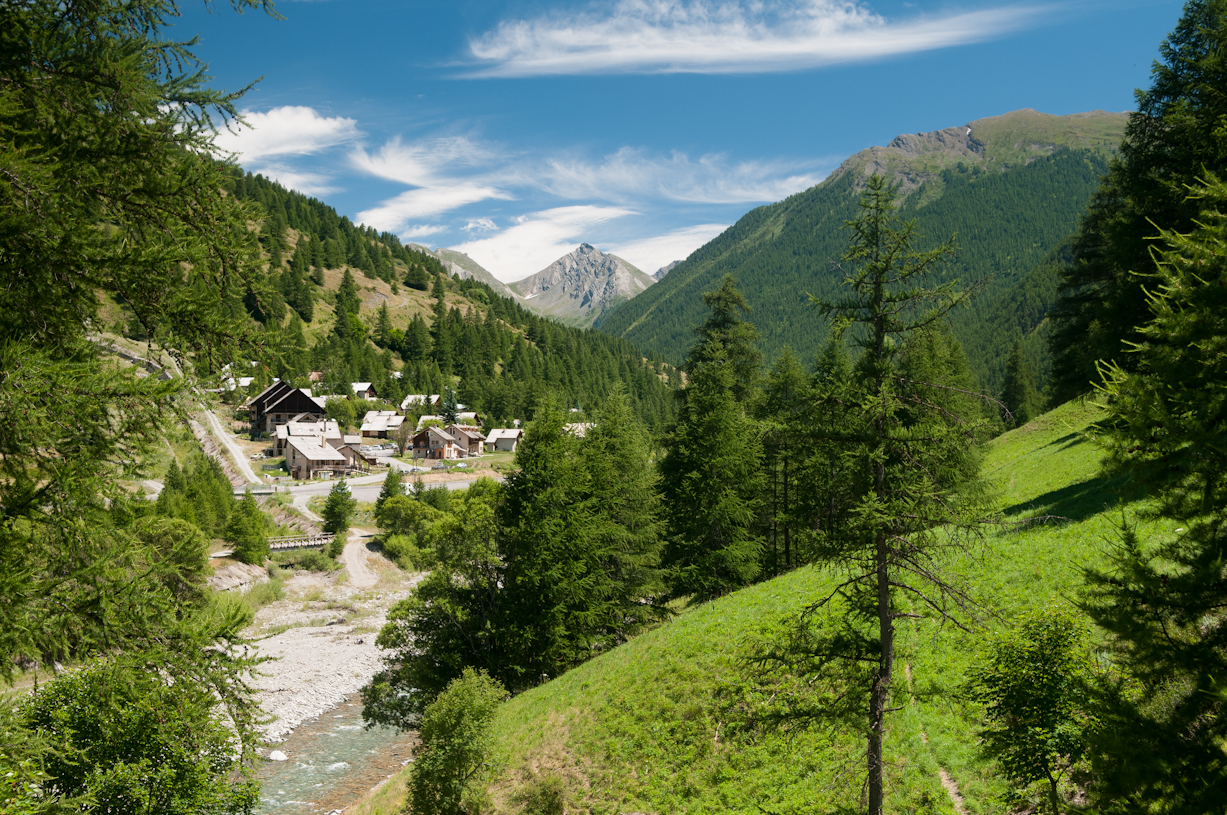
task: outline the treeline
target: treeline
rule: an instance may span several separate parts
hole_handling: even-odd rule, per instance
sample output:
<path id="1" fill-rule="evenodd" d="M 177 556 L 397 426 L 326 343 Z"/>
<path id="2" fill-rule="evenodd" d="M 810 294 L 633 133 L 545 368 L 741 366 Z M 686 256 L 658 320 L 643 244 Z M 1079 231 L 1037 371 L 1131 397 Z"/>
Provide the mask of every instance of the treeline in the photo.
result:
<path id="1" fill-rule="evenodd" d="M 676 372 L 657 355 L 647 360 L 627 341 L 597 332 L 567 327 L 534 314 L 481 282 L 449 277 L 436 257 L 401 245 L 394 236 L 355 226 L 318 201 L 289 191 L 260 176 L 246 174 L 234 177 L 235 196 L 256 201 L 268 212 L 259 237 L 269 260 L 267 281 L 248 290 L 244 303 L 248 313 L 266 327 L 272 350 L 269 369 L 252 387 L 263 388 L 273 375 L 306 387 L 309 371 L 323 372 L 323 383 L 315 388 L 343 395 L 353 381 L 373 382 L 382 400 L 397 403 L 408 393 L 438 394 L 454 384 L 462 402 L 500 425 L 531 417 L 548 394 L 555 394 L 570 407 L 593 410 L 616 386 L 624 388 L 633 409 L 650 428 L 662 428 L 675 409 L 669 391 L 679 383 Z M 385 302 L 373 317 L 363 319 L 358 289 L 351 267 L 390 283 L 430 291 L 434 304 L 428 316 L 417 314 L 405 326 L 393 325 Z M 332 329 L 308 346 L 304 325 L 315 320 L 315 302 L 329 300 L 334 310 Z M 335 292 L 324 289 L 324 270 L 344 267 L 342 282 Z M 284 249 L 286 226 L 299 232 L 292 255 Z"/>

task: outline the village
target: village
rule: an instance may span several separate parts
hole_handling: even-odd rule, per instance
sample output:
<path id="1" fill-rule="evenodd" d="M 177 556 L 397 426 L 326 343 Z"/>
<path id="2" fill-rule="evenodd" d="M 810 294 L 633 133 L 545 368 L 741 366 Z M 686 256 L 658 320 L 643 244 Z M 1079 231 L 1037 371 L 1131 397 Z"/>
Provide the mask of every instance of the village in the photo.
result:
<path id="1" fill-rule="evenodd" d="M 464 460 L 500 453 L 513 455 L 524 433 L 517 420 L 512 428 L 484 428 L 481 415 L 454 401 L 449 409 L 446 394 L 411 394 L 402 399 L 398 409 L 385 409 L 372 382 L 351 382 L 351 393 L 344 396 L 314 394 L 311 388 L 297 388 L 278 380 L 244 402 L 239 410 L 249 417 L 251 439 L 272 441 L 272 446 L 264 449 L 264 458 L 281 462 L 263 465 L 271 483 L 370 475 L 378 468 L 390 465 L 390 458 L 408 459 L 410 472 L 463 466 Z M 338 419 L 329 417 L 329 401 L 343 398 L 354 402 L 358 411 L 370 403 L 379 407 L 363 411 L 356 427 L 343 427 Z M 581 435 L 585 425 L 577 423 L 570 428 Z"/>

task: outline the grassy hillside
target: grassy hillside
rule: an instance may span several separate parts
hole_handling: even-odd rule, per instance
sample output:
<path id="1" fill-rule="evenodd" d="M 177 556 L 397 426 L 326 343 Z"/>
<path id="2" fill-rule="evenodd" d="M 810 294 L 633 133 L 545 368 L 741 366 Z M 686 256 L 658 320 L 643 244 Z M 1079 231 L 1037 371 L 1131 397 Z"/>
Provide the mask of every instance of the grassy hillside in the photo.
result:
<path id="1" fill-rule="evenodd" d="M 749 316 L 760 331 L 768 360 L 788 344 L 806 359 L 815 355 L 826 335 L 826 327 L 809 306 L 809 294 L 830 298 L 840 287 L 840 274 L 833 267 L 845 249 L 848 236 L 840 227 L 857 213 L 857 195 L 867 173 L 883 173 L 898 183 L 906 196 L 902 216 L 916 219 L 921 248 L 955 235 L 960 252 L 945 276 L 967 280 L 987 278 L 980 302 L 1025 286 L 1024 277 L 1071 233 L 1107 167 L 1107 159 L 1123 133 L 1124 116 L 1102 113 L 1063 117 L 1023 111 L 970 123 L 970 127 L 899 137 L 889 145 L 857 153 L 820 185 L 778 203 L 751 211 L 724 233 L 695 252 L 655 286 L 600 318 L 599 329 L 623 336 L 670 359 L 680 361 L 693 341 L 692 328 L 705 317 L 700 295 L 716 287 L 724 273 L 735 276 L 754 312 Z M 996 361 L 1016 340 L 1033 332 L 1039 321 L 1021 327 L 1009 322 L 983 325 L 973 319 L 957 327 L 960 340 L 977 347 L 969 357 L 974 372 L 995 391 L 1000 374 Z M 993 339 L 989 344 L 971 342 L 976 331 Z"/>
<path id="2" fill-rule="evenodd" d="M 840 575 L 809 567 L 681 614 L 674 621 L 508 702 L 501 712 L 497 728 L 505 753 L 500 774 L 491 789 L 492 806 L 499 812 L 524 812 L 517 796 L 552 775 L 566 786 L 569 811 L 668 813 L 737 812 L 751 813 L 834 812 L 855 809 L 863 778 L 864 741 L 854 728 L 840 723 L 783 730 L 755 723 L 803 686 L 808 677 L 747 678 L 746 657 L 789 617 L 821 597 Z M 995 486 L 1001 520 L 965 558 L 951 564 L 984 607 L 979 620 L 969 619 L 970 634 L 926 619 L 902 625 L 894 705 L 903 708 L 889 719 L 890 809 L 897 812 L 955 812 L 950 790 L 957 789 L 966 813 L 1001 813 L 1003 784 L 976 754 L 976 715 L 959 698 L 962 679 L 984 636 L 1023 610 L 1070 603 L 1078 594 L 1084 567 L 1102 564 L 1121 520 L 1139 506 L 1122 498 L 1121 485 L 1099 477 L 1101 451 L 1085 432 L 1098 413 L 1093 406 L 1069 404 L 993 441 L 985 467 Z M 1171 530 L 1143 523 L 1138 530 L 1152 539 Z M 1048 517 L 1028 525 L 1017 522 Z"/>

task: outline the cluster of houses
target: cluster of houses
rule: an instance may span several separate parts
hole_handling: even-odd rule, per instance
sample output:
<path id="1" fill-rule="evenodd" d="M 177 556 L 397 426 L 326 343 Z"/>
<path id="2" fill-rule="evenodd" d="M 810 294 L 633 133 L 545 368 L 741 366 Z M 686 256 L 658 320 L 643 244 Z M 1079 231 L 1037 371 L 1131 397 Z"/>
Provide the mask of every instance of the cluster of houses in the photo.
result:
<path id="1" fill-rule="evenodd" d="M 325 397 L 313 395 L 310 388 L 295 388 L 279 380 L 244 404 L 250 413 L 252 432 L 273 439 L 273 456 L 284 456 L 286 468 L 293 478 L 307 480 L 318 477 L 367 472 L 376 459 L 361 449 L 375 439 L 398 438 L 407 419 L 403 411 L 417 407 L 441 407 L 443 398 L 438 395 L 410 395 L 403 400 L 399 410 L 366 411 L 358 435 L 343 434 L 336 421 L 326 419 Z M 514 451 L 524 432 L 519 429 L 496 429 L 487 435 L 482 432 L 479 415 L 461 406 L 454 422 L 443 427 L 442 415 L 425 415 L 420 418 L 411 439 L 413 458 L 452 460 L 481 455 L 486 452 Z M 352 383 L 354 399 L 372 399 L 378 397 L 371 383 Z"/>

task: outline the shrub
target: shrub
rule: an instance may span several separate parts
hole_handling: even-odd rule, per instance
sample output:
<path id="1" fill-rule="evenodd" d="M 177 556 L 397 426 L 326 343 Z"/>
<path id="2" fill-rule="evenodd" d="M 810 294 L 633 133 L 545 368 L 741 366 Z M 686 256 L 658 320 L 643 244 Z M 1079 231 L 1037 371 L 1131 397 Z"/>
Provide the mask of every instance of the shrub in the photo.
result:
<path id="1" fill-rule="evenodd" d="M 215 702 L 209 690 L 188 682 L 173 682 L 147 667 L 101 662 L 57 678 L 24 699 L 19 708 L 26 726 L 43 734 L 59 748 L 45 756 L 49 790 L 62 797 L 85 797 L 92 803 L 91 811 L 177 814 L 249 812 L 258 801 L 259 785 L 242 764 L 242 751 L 227 725 L 212 716 Z"/>
<path id="2" fill-rule="evenodd" d="M 494 745 L 491 726 L 499 704 L 507 695 L 503 687 L 486 673 L 466 668 L 461 677 L 453 681 L 423 712 L 419 730 L 421 742 L 410 783 L 410 809 L 419 815 L 454 815 L 476 809 L 469 805 L 476 791 L 476 781 L 483 770 L 489 767 Z"/>
<path id="3" fill-rule="evenodd" d="M 417 540 L 413 535 L 389 534 L 382 539 L 382 545 L 384 554 L 394 561 L 403 569 L 410 571 L 425 570 L 433 567 L 436 560 L 432 549 L 419 547 Z"/>

